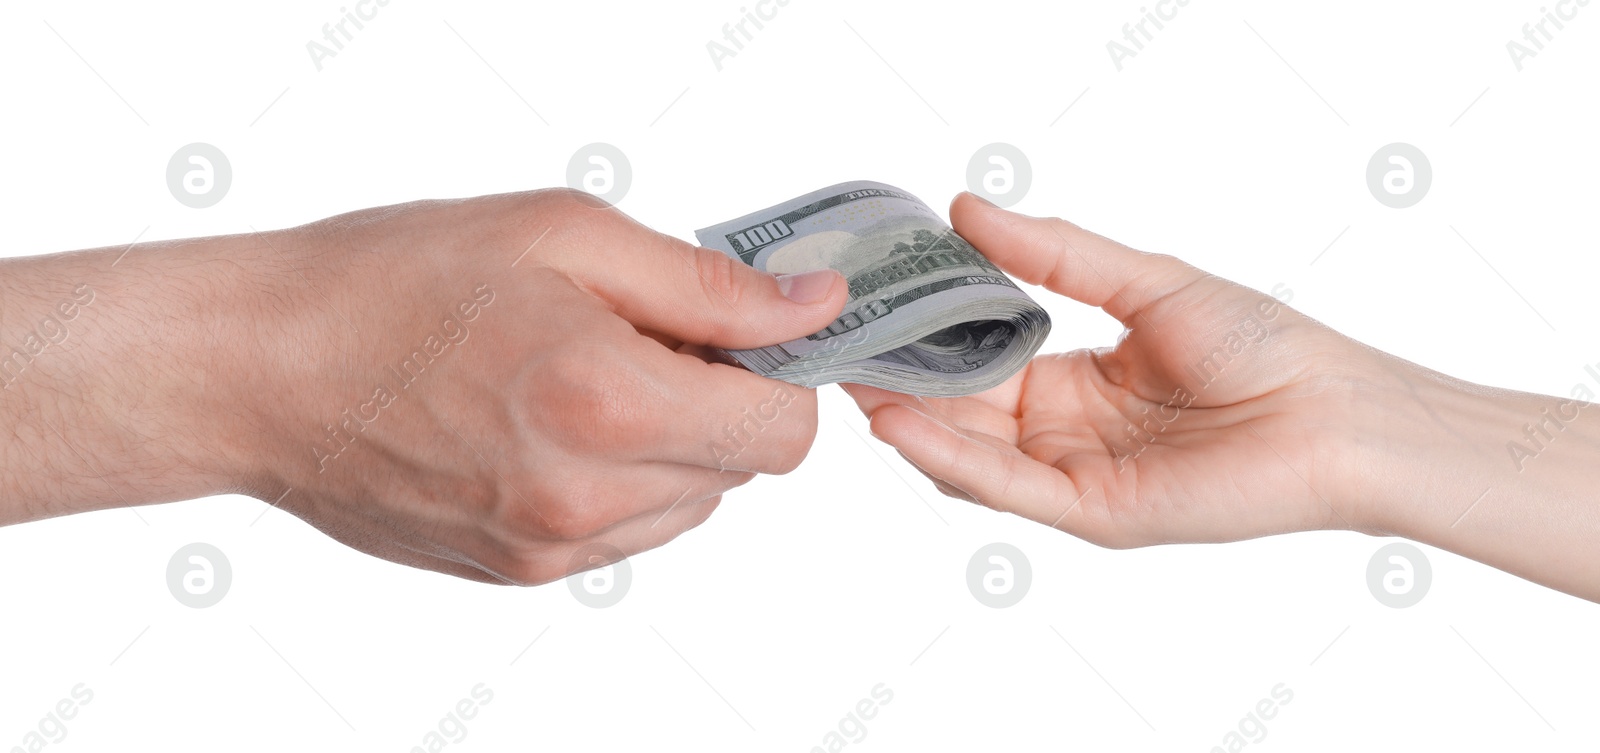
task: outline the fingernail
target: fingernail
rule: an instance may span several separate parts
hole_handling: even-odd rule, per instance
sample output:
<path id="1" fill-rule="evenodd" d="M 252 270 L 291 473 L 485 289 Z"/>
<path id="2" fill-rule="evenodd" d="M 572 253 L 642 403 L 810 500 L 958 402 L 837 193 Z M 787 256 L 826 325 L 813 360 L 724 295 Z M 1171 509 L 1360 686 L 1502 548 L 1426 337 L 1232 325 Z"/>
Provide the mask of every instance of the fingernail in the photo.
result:
<path id="1" fill-rule="evenodd" d="M 784 296 L 797 303 L 805 305 L 816 303 L 825 298 L 836 280 L 842 276 L 833 269 L 822 269 L 803 273 L 777 275 L 778 288 Z"/>

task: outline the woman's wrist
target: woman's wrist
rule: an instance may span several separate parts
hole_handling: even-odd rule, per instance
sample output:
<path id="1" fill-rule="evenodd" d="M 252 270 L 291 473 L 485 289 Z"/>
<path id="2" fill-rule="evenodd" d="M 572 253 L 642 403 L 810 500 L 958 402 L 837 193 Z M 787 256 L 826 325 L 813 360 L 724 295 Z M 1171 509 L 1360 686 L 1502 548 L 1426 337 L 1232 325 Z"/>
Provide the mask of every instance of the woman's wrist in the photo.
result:
<path id="1" fill-rule="evenodd" d="M 1600 532 L 1600 507 L 1592 490 L 1593 458 L 1600 456 L 1600 406 L 1588 404 L 1599 384 L 1579 382 L 1567 396 L 1538 395 L 1476 385 L 1391 358 L 1387 376 L 1361 414 L 1356 484 L 1366 533 L 1401 536 L 1465 556 L 1545 585 L 1593 599 L 1600 598 L 1600 558 L 1593 553 L 1592 541 Z"/>
<path id="2" fill-rule="evenodd" d="M 1372 386 L 1358 403 L 1353 487 L 1362 531 L 1375 535 L 1396 535 L 1431 543 L 1466 515 L 1484 489 L 1492 487 L 1503 474 L 1503 450 L 1495 439 L 1515 413 L 1507 392 L 1480 387 L 1380 353 Z"/>

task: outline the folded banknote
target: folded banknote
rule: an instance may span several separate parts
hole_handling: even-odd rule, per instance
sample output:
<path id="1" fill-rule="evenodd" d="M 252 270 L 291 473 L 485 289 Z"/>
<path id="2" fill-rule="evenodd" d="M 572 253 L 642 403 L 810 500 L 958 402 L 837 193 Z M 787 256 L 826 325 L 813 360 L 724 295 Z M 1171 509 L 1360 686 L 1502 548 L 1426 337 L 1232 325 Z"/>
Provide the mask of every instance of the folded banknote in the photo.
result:
<path id="1" fill-rule="evenodd" d="M 832 267 L 848 280 L 849 301 L 840 317 L 825 329 L 803 338 L 758 349 L 728 351 L 731 356 L 753 372 L 807 387 L 837 382 L 861 383 L 910 394 L 940 397 L 967 395 L 995 387 L 1025 366 L 1047 337 L 1051 322 L 1045 310 L 915 196 L 881 183 L 858 181 L 834 185 L 696 232 L 699 243 L 771 274 L 787 274 Z"/>

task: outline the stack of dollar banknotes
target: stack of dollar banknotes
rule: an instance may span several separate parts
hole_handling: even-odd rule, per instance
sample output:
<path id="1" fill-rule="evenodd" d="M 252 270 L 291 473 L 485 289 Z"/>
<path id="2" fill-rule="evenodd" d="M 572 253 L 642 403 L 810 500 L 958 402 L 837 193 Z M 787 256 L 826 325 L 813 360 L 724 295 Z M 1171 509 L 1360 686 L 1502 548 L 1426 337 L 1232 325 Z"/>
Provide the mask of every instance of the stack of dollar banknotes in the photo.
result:
<path id="1" fill-rule="evenodd" d="M 772 274 L 800 273 L 825 268 L 837 270 L 848 280 L 849 300 L 841 316 L 827 328 L 807 337 L 758 349 L 729 351 L 732 357 L 755 373 L 807 387 L 837 382 L 861 383 L 909 394 L 937 397 L 968 395 L 997 386 L 1024 367 L 1042 345 L 1051 327 L 1047 312 L 916 197 L 886 184 L 858 181 L 831 186 L 740 218 L 696 231 L 698 243 Z"/>

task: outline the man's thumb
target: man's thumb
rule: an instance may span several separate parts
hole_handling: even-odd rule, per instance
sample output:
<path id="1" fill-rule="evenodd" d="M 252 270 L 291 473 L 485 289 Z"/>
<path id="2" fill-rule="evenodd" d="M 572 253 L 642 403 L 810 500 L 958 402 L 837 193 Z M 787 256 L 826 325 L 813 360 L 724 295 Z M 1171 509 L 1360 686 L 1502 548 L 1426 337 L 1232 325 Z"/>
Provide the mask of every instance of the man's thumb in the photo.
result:
<path id="1" fill-rule="evenodd" d="M 611 303 L 618 314 L 637 326 L 659 332 L 687 343 L 734 349 L 756 348 L 804 337 L 826 328 L 838 317 L 848 298 L 844 276 L 830 269 L 780 276 L 769 275 L 719 252 L 657 234 L 656 241 L 638 250 L 633 263 L 620 265 L 602 279 L 590 280 L 590 287 Z"/>

